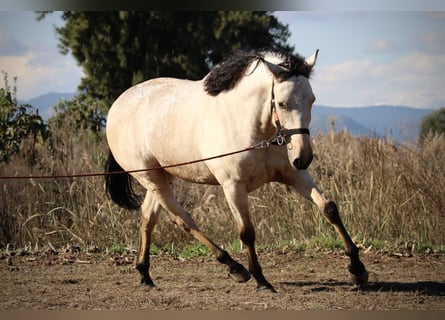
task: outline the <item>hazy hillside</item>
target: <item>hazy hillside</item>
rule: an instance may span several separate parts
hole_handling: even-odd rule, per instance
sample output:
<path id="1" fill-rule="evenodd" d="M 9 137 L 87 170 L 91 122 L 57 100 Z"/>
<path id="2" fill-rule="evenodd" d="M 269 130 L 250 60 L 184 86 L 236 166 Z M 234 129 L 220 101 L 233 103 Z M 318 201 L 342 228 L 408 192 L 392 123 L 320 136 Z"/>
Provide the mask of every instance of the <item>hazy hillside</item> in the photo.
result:
<path id="1" fill-rule="evenodd" d="M 346 128 L 348 132 L 356 136 L 368 134 L 369 136 L 373 132 L 368 128 L 366 126 L 362 125 L 351 118 L 337 113 L 327 111 L 327 112 L 320 113 L 314 109 L 313 110 L 311 124 L 311 129 L 313 134 L 322 133 L 328 133 L 333 126 L 336 131 L 340 131 Z"/>
<path id="2" fill-rule="evenodd" d="M 74 97 L 76 93 L 62 93 L 50 92 L 52 93 L 45 94 L 31 99 L 27 101 L 19 101 L 20 104 L 28 104 L 39 110 L 39 114 L 41 115 L 43 119 L 47 120 L 54 114 L 54 110 L 53 106 L 57 104 L 60 100 L 70 100 Z"/>
<path id="3" fill-rule="evenodd" d="M 399 142 L 416 139 L 418 135 L 419 125 L 422 117 L 434 111 L 433 109 L 418 109 L 401 106 L 385 106 L 347 107 L 332 107 L 315 105 L 312 110 L 312 118 L 311 129 L 314 134 L 320 132 L 325 133 L 329 131 L 331 127 L 332 120 L 335 120 L 335 129 L 338 131 L 345 128 L 352 134 L 356 136 L 362 135 L 385 136 L 396 139 Z M 41 116 L 46 120 L 54 114 L 53 106 L 61 100 L 70 100 L 76 93 L 57 93 L 53 92 L 25 101 L 21 101 L 22 104 L 27 103 L 38 109 Z"/>
<path id="4" fill-rule="evenodd" d="M 419 127 L 422 117 L 434 111 L 433 109 L 418 109 L 401 106 L 374 106 L 345 108 L 339 107 L 314 106 L 312 113 L 313 119 L 312 130 L 316 131 L 327 132 L 331 126 L 330 121 L 335 118 L 335 126 L 336 130 L 343 130 L 345 127 L 352 135 L 360 135 L 364 134 L 381 136 L 385 136 L 396 139 L 397 141 L 414 140 L 418 135 Z"/>

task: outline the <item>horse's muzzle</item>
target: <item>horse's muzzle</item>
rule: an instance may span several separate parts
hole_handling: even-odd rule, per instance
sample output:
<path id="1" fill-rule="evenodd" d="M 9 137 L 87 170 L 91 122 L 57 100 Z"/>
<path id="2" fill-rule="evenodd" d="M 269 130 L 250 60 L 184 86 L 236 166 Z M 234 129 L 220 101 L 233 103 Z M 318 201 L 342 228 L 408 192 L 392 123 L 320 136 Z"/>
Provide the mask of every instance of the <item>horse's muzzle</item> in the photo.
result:
<path id="1" fill-rule="evenodd" d="M 311 163 L 313 159 L 313 155 L 310 155 L 307 159 L 303 160 L 299 158 L 298 158 L 293 161 L 293 165 L 299 170 L 304 170 L 308 168 Z"/>

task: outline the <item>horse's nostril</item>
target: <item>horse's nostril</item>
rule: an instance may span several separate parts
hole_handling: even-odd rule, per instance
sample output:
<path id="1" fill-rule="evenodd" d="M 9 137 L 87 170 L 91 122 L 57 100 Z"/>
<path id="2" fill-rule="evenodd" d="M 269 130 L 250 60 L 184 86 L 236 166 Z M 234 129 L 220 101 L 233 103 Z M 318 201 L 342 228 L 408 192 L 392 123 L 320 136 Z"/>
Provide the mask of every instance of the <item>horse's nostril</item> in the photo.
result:
<path id="1" fill-rule="evenodd" d="M 298 169 L 304 170 L 308 168 L 312 161 L 313 157 L 311 156 L 307 161 L 303 163 L 300 159 L 301 158 L 298 158 L 293 161 L 293 165 Z"/>
<path id="2" fill-rule="evenodd" d="M 293 164 L 297 169 L 301 169 L 301 162 L 299 158 L 297 160 L 296 158 L 293 162 Z"/>

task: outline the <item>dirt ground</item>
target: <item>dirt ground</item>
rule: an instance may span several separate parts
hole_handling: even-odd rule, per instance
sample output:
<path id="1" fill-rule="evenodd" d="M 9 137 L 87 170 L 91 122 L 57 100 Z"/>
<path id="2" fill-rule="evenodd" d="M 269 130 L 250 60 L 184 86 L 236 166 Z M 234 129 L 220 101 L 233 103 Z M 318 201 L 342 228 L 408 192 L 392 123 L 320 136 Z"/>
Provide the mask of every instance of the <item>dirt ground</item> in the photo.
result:
<path id="1" fill-rule="evenodd" d="M 276 287 L 277 293 L 257 292 L 254 279 L 244 283 L 236 283 L 228 277 L 226 268 L 209 256 L 190 259 L 176 258 L 166 254 L 152 257 L 151 275 L 158 288 L 149 289 L 139 285 L 139 276 L 134 267 L 134 253 L 118 256 L 113 256 L 97 253 L 81 253 L 68 250 L 63 253 L 53 253 L 2 255 L 0 261 L 0 310 L 42 309 L 94 309 L 109 310 L 113 309 L 190 310 L 324 310 L 329 309 L 388 310 L 392 309 L 415 310 L 445 310 L 445 254 L 411 255 L 370 252 L 360 254 L 369 272 L 369 284 L 361 289 L 350 284 L 347 269 L 348 259 L 340 252 L 329 252 L 277 253 L 259 252 L 264 272 L 269 281 Z M 245 265 L 245 255 L 241 253 L 233 256 Z"/>

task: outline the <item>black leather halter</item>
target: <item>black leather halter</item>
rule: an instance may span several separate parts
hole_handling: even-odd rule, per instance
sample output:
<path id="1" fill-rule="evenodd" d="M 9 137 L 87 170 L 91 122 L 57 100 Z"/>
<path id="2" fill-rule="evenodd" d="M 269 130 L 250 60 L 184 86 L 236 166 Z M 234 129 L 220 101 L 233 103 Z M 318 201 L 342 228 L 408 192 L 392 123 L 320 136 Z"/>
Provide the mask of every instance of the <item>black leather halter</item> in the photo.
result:
<path id="1" fill-rule="evenodd" d="M 275 145 L 283 145 L 289 143 L 286 138 L 296 134 L 305 134 L 310 135 L 310 132 L 308 128 L 301 128 L 287 129 L 281 125 L 277 111 L 275 98 L 274 91 L 274 82 L 272 83 L 271 98 L 271 111 L 276 127 L 276 133 L 272 136 L 270 140 L 270 144 Z"/>

